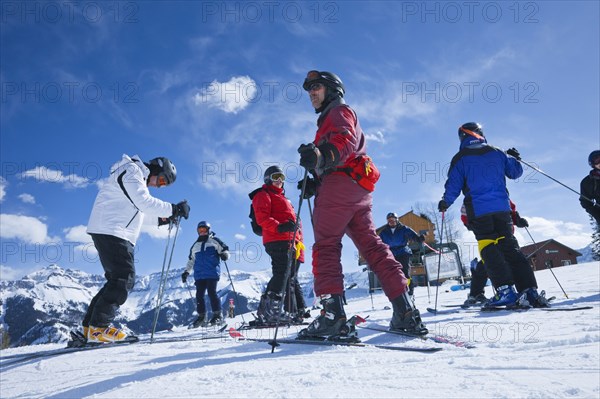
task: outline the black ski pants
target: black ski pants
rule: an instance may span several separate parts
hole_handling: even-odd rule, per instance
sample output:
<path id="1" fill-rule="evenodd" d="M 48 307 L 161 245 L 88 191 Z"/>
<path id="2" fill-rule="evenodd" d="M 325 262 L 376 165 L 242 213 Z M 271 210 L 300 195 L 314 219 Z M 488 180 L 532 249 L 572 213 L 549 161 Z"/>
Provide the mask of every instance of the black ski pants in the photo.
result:
<path id="1" fill-rule="evenodd" d="M 205 292 L 208 292 L 208 294 L 212 312 L 214 313 L 221 310 L 221 306 L 219 298 L 217 294 L 217 286 L 218 280 L 214 279 L 201 279 L 195 281 L 196 291 L 197 311 L 199 315 L 206 314 L 206 307 L 204 299 Z"/>
<path id="2" fill-rule="evenodd" d="M 402 269 L 405 276 L 405 277 L 410 278 L 410 268 L 411 264 L 410 259 L 412 255 L 407 253 L 401 253 L 393 257 L 402 265 Z M 415 285 L 411 278 L 408 291 L 409 295 L 413 295 Z"/>
<path id="3" fill-rule="evenodd" d="M 480 254 L 484 262 L 488 274 L 495 288 L 505 285 L 515 285 L 516 289 L 520 292 L 527 288 L 537 288 L 537 283 L 532 269 L 525 255 L 521 252 L 517 241 L 513 235 L 513 224 L 510 212 L 506 211 L 484 215 L 471 220 L 471 226 L 479 245 Z"/>
<path id="4" fill-rule="evenodd" d="M 281 296 L 286 285 L 285 276 L 288 265 L 290 253 L 289 248 L 290 241 L 278 241 L 270 242 L 265 244 L 265 249 L 267 253 L 271 258 L 272 272 L 273 275 L 267 285 L 267 292 L 273 292 Z"/>
<path id="5" fill-rule="evenodd" d="M 301 263 L 296 260 L 294 262 L 294 266 L 292 266 L 292 273 L 288 281 L 285 301 L 284 302 L 284 310 L 289 313 L 297 313 L 301 309 L 306 309 L 306 303 L 303 296 L 302 289 L 297 278 L 298 271 L 300 267 Z"/>
<path id="6" fill-rule="evenodd" d="M 482 260 L 479 260 L 475 268 L 476 269 L 471 269 L 471 275 L 472 277 L 470 287 L 470 291 L 469 295 L 475 297 L 480 294 L 485 294 L 485 286 L 488 278 L 488 274 L 486 270 L 485 266 Z"/>
<path id="7" fill-rule="evenodd" d="M 104 270 L 107 282 L 92 299 L 82 322 L 83 326 L 107 327 L 114 320 L 116 312 L 121 305 L 125 303 L 129 293 L 133 287 L 135 282 L 134 247 L 129 241 L 111 235 L 97 234 L 91 234 L 92 239 L 99 255 L 100 261 Z"/>

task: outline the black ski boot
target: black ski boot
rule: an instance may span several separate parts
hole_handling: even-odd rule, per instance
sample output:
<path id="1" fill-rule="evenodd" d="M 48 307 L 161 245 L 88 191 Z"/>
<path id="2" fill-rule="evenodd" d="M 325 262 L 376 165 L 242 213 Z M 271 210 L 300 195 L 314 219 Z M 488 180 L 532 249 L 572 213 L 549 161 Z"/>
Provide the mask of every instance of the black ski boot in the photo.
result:
<path id="1" fill-rule="evenodd" d="M 212 326 L 217 325 L 221 325 L 223 322 L 222 315 L 221 311 L 216 311 L 214 312 L 213 312 L 212 316 L 208 323 L 208 324 Z"/>
<path id="2" fill-rule="evenodd" d="M 204 325 L 205 321 L 206 315 L 205 313 L 201 313 L 197 319 L 189 326 L 190 330 L 192 328 L 197 328 Z"/>
<path id="3" fill-rule="evenodd" d="M 321 295 L 321 304 L 323 308 L 320 313 L 308 327 L 299 332 L 297 339 L 302 340 L 335 340 L 342 341 L 359 342 L 353 321 L 348 321 L 343 308 L 343 299 L 342 295 L 336 294 L 328 295 Z"/>
<path id="4" fill-rule="evenodd" d="M 291 322 L 291 318 L 282 311 L 282 300 L 281 296 L 273 292 L 269 291 L 268 293 L 261 296 L 261 300 L 257 314 L 258 317 L 263 325 L 271 325 L 275 326 L 278 322 L 281 324 L 288 324 Z"/>
<path id="5" fill-rule="evenodd" d="M 390 324 L 390 330 L 405 332 L 417 335 L 425 335 L 429 332 L 423 323 L 422 323 L 419 311 L 414 306 L 407 292 L 403 293 L 403 294 L 391 301 L 393 308 L 393 315 Z"/>

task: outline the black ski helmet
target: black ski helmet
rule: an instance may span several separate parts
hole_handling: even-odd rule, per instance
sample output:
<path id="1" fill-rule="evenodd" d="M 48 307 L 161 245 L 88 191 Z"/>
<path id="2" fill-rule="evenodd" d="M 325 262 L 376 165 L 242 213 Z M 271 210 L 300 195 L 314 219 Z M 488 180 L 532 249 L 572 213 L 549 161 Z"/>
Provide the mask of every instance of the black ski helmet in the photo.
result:
<path id="1" fill-rule="evenodd" d="M 276 165 L 272 165 L 265 170 L 264 175 L 264 183 L 267 184 L 272 184 L 271 175 L 275 173 L 280 173 L 284 175 L 285 176 L 284 172 L 283 171 L 280 167 Z"/>
<path id="2" fill-rule="evenodd" d="M 461 142 L 464 138 L 468 136 L 472 136 L 476 138 L 477 137 L 473 135 L 473 133 L 477 135 L 484 136 L 485 136 L 483 130 L 482 125 L 476 122 L 468 122 L 459 127 L 458 132 L 459 138 Z"/>
<path id="3" fill-rule="evenodd" d="M 202 227 L 208 228 L 207 229 L 209 232 L 211 227 L 210 223 L 209 223 L 205 221 L 200 221 L 198 224 L 197 229 L 198 229 Z"/>
<path id="4" fill-rule="evenodd" d="M 386 220 L 392 218 L 396 219 L 396 220 L 398 219 L 398 215 L 394 212 L 391 212 L 387 214 L 386 219 Z"/>
<path id="5" fill-rule="evenodd" d="M 303 89 L 308 92 L 312 83 L 322 83 L 332 91 L 336 96 L 343 97 L 345 93 L 345 88 L 343 83 L 339 77 L 333 73 L 324 71 L 310 70 L 305 79 L 303 85 Z"/>
<path id="6" fill-rule="evenodd" d="M 594 163 L 598 163 L 596 162 L 600 161 L 600 150 L 594 150 L 596 151 L 592 151 L 588 157 L 588 163 L 592 168 L 594 167 Z"/>
<path id="7" fill-rule="evenodd" d="M 158 157 L 149 161 L 148 167 L 150 170 L 150 176 L 156 176 L 160 179 L 163 178 L 166 185 L 172 184 L 176 179 L 176 169 L 174 164 L 168 159 L 164 157 Z"/>

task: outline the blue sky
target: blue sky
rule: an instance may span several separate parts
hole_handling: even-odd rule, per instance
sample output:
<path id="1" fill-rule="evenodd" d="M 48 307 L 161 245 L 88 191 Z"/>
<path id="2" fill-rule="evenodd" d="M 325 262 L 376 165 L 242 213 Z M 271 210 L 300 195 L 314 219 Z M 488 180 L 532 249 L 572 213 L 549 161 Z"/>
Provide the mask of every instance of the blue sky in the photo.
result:
<path id="1" fill-rule="evenodd" d="M 588 170 L 587 155 L 600 147 L 599 3 L 594 1 L 502 2 L 213 2 L 174 1 L 70 2 L 6 1 L 1 3 L 1 162 L 0 195 L 1 221 L 0 278 L 12 280 L 51 263 L 99 274 L 102 269 L 84 231 L 99 184 L 122 154 L 169 157 L 179 170 L 176 185 L 150 191 L 153 195 L 172 203 L 187 198 L 192 208 L 190 220 L 183 221 L 171 267 L 183 267 L 199 220 L 209 220 L 214 231 L 235 251 L 228 268 L 250 270 L 269 268 L 269 258 L 249 226 L 247 193 L 260 185 L 265 168 L 277 162 L 288 172 L 287 195 L 297 207 L 298 193 L 294 183 L 301 177 L 296 147 L 314 138 L 316 117 L 301 84 L 308 69 L 334 71 L 346 83 L 346 100 L 357 112 L 368 140 L 368 150 L 383 173 L 374 195 L 375 224 L 382 225 L 388 212 L 406 213 L 419 204 L 426 207 L 440 200 L 449 162 L 458 149 L 457 127 L 468 120 L 482 123 L 490 144 L 503 148 L 517 147 L 525 160 L 576 190 Z M 575 194 L 527 167 L 523 178 L 509 184 L 509 190 L 536 241 L 554 238 L 577 250 L 591 241 L 591 225 Z M 139 274 L 161 271 L 167 231 L 146 225 L 136 248 L 136 263 Z M 356 252 L 350 241 L 344 241 L 344 264 L 348 271 L 356 270 Z M 473 248 L 473 240 L 463 228 L 466 248 Z M 312 245 L 312 234 L 306 222 L 307 244 Z M 520 235 L 522 245 L 532 242 L 528 236 Z M 457 217 L 458 203 L 448 213 Z M 309 221 L 306 205 L 301 216 Z"/>

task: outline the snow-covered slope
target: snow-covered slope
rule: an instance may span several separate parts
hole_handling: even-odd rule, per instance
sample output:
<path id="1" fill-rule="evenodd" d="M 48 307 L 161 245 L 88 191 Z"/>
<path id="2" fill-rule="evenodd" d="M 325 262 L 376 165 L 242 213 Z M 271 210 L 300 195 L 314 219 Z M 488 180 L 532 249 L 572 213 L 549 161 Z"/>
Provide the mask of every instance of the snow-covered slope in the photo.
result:
<path id="1" fill-rule="evenodd" d="M 2 397 L 23 398 L 109 398 L 158 397 L 165 398 L 198 397 L 291 397 L 388 398 L 406 397 L 469 398 L 600 398 L 600 263 L 592 262 L 553 269 L 569 298 L 565 297 L 551 273 L 547 270 L 536 273 L 540 287 L 556 297 L 555 306 L 592 305 L 594 309 L 571 312 L 548 312 L 540 310 L 486 313 L 466 312 L 435 316 L 424 311 L 435 302 L 435 288 L 417 287 L 416 301 L 430 330 L 473 341 L 477 348 L 465 349 L 443 344 L 430 344 L 443 347 L 443 351 L 432 354 L 388 351 L 370 348 L 320 347 L 301 345 L 282 345 L 271 354 L 271 347 L 263 343 L 237 342 L 227 338 L 214 340 L 129 345 L 66 355 L 9 366 L 7 356 L 43 349 L 60 348 L 62 343 L 9 349 L 1 351 L 0 391 Z M 386 299 L 380 291 L 371 297 L 361 287 L 348 292 L 347 313 L 369 316 L 369 322 L 386 325 L 391 314 Z M 364 342 L 400 345 L 431 345 L 415 339 L 408 340 L 363 329 L 359 333 Z M 438 305 L 460 303 L 465 299 L 466 291 L 451 291 L 442 286 L 438 290 Z M 176 327 L 172 332 L 162 332 L 157 336 L 187 336 L 200 332 Z M 248 337 L 268 337 L 273 333 L 267 330 L 246 331 Z M 294 336 L 299 327 L 280 329 L 279 336 Z M 240 283 L 238 290 L 252 290 Z M 230 325 L 242 322 L 239 315 Z"/>

